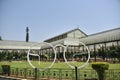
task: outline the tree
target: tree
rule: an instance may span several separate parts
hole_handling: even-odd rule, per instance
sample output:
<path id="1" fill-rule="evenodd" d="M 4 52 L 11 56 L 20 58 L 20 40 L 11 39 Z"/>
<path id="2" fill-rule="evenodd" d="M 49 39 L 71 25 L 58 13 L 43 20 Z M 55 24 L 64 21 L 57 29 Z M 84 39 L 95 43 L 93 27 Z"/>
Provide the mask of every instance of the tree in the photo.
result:
<path id="1" fill-rule="evenodd" d="M 117 54 L 116 48 L 113 44 L 110 48 L 110 57 L 113 58 L 113 62 L 115 63 L 115 60 L 118 56 L 118 52 Z"/>
<path id="2" fill-rule="evenodd" d="M 2 40 L 2 37 L 0 35 L 0 40 Z"/>
<path id="3" fill-rule="evenodd" d="M 1 60 L 7 60 L 7 50 L 3 50 L 5 51 L 2 51 L 1 58 Z"/>
<path id="4" fill-rule="evenodd" d="M 105 60 L 106 56 L 107 52 L 106 54 L 106 50 L 103 45 L 102 48 L 101 46 L 99 50 L 98 48 L 98 55 L 102 57 L 103 60 Z"/>
<path id="5" fill-rule="evenodd" d="M 90 51 L 90 57 L 93 58 L 94 56 L 94 52 L 92 51 Z"/>
<path id="6" fill-rule="evenodd" d="M 14 51 L 12 52 L 14 60 L 18 60 L 19 58 L 18 52 L 16 51 Z"/>
<path id="7" fill-rule="evenodd" d="M 117 46 L 116 49 L 117 53 L 117 57 L 120 63 L 120 46 Z"/>
<path id="8" fill-rule="evenodd" d="M 13 57 L 13 54 L 9 52 L 7 54 L 7 60 L 11 61 Z"/>
<path id="9" fill-rule="evenodd" d="M 2 59 L 2 52 L 0 52 L 0 62 Z"/>

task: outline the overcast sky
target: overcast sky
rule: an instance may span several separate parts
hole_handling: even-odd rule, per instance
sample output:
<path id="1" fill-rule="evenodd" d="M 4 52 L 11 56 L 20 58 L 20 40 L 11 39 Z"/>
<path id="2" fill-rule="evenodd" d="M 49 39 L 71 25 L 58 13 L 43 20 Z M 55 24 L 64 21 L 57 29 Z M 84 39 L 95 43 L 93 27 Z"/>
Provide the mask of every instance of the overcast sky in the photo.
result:
<path id="1" fill-rule="evenodd" d="M 60 34 L 79 27 L 82 31 L 89 35 L 90 34 L 92 34 L 107 30 L 115 28 L 120 27 L 120 0 L 0 0 L 0 36 L 1 36 L 3 40 L 10 40 L 25 41 L 26 31 L 25 32 L 26 27 L 29 27 L 30 31 L 29 30 L 30 41 L 35 42 L 42 42 L 42 41 Z"/>

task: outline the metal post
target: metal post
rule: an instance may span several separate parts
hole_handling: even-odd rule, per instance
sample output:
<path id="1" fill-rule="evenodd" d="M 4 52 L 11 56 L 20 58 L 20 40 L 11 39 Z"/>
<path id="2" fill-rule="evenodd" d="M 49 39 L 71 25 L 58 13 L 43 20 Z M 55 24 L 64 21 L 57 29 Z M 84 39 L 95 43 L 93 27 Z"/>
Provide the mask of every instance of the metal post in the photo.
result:
<path id="1" fill-rule="evenodd" d="M 38 75 L 38 71 L 37 70 L 39 69 L 35 68 L 35 80 L 37 80 Z"/>
<path id="2" fill-rule="evenodd" d="M 96 61 L 96 45 L 94 43 L 94 53 L 95 63 Z"/>
<path id="3" fill-rule="evenodd" d="M 16 77 L 18 77 L 18 68 L 16 68 Z"/>
<path id="4" fill-rule="evenodd" d="M 27 78 L 27 68 L 25 68 L 24 71 L 24 77 Z"/>
<path id="5" fill-rule="evenodd" d="M 75 70 L 76 80 L 78 80 L 77 70 L 77 66 L 75 66 Z"/>

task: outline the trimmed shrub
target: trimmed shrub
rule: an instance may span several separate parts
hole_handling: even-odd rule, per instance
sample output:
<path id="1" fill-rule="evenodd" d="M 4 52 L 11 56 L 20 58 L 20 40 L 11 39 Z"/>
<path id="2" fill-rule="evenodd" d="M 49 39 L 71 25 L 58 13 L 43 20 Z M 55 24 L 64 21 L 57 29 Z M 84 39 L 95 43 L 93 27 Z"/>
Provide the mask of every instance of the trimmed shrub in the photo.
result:
<path id="1" fill-rule="evenodd" d="M 10 65 L 4 64 L 6 65 L 1 65 L 2 69 L 2 74 L 8 74 L 9 77 L 10 75 Z"/>
<path id="2" fill-rule="evenodd" d="M 95 71 L 96 69 L 97 75 L 98 73 L 99 80 L 105 80 L 105 70 L 108 70 L 109 66 L 109 63 L 105 62 L 94 62 L 92 63 L 92 67 Z"/>

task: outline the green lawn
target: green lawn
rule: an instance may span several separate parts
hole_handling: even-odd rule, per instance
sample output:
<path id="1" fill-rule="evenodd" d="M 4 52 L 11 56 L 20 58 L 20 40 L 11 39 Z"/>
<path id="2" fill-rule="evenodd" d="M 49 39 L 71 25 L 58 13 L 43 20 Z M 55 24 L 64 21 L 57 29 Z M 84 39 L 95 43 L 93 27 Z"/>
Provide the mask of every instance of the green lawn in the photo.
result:
<path id="1" fill-rule="evenodd" d="M 72 69 L 69 68 L 65 62 L 57 62 L 51 67 L 54 69 L 46 70 L 45 72 L 43 71 L 39 73 L 39 77 L 40 75 L 42 78 L 44 72 L 44 77 L 48 77 L 47 73 L 48 74 L 50 74 L 49 76 L 52 78 L 56 78 L 54 77 L 59 78 L 60 76 L 58 74 L 60 74 L 60 71 L 62 75 L 62 78 L 66 78 L 66 74 L 68 74 L 67 78 L 73 78 L 71 77 L 76 76 L 72 73 Z M 23 67 L 24 68 L 33 68 L 29 65 L 27 61 L 14 61 L 10 62 L 4 61 L 5 62 L 0 62 L 0 72 L 2 72 L 1 65 L 4 64 L 8 64 L 12 67 L 19 68 L 19 75 L 19 77 L 21 72 L 20 71 L 22 70 L 24 71 Z M 81 79 L 84 79 L 85 78 L 84 74 L 88 75 L 85 77 L 87 78 L 91 78 L 89 77 L 96 78 L 98 77 L 96 75 L 95 72 L 92 72 L 93 74 L 91 75 L 91 68 L 92 70 L 91 65 L 91 63 L 90 63 L 81 71 L 77 71 L 81 74 L 79 75 Z M 111 80 L 115 79 L 114 80 L 118 79 L 119 78 L 115 76 L 119 76 L 120 67 L 120 64 L 109 64 L 109 69 L 115 69 L 112 71 L 111 75 L 113 75 L 112 73 L 115 73 L 114 76 L 111 77 Z M 40 65 L 38 65 L 38 61 L 32 61 L 32 64 L 38 68 L 45 68 L 53 62 L 40 62 Z M 71 62 L 69 63 L 74 66 L 78 65 L 76 66 L 80 66 L 85 63 L 81 62 Z M 108 78 L 110 77 L 109 70 L 107 73 Z M 58 75 L 53 76 L 55 75 L 52 74 L 56 74 Z M 34 71 L 32 69 L 30 70 Z M 89 68 L 90 70 L 88 70 Z M 117 70 L 118 68 L 119 70 Z M 67 69 L 64 69 L 65 68 Z M 62 73 L 61 71 L 62 70 Z"/>
<path id="2" fill-rule="evenodd" d="M 0 62 L 0 66 L 3 64 L 8 64 L 12 67 L 21 68 L 32 68 L 28 63 L 27 61 L 14 61 L 10 62 L 4 61 L 5 62 Z M 40 66 L 38 63 L 38 61 L 32 61 L 32 64 L 38 68 L 47 68 L 47 66 L 51 65 L 52 62 L 40 62 Z M 69 66 L 64 62 L 55 62 L 53 66 L 51 67 L 54 68 L 69 68 L 71 67 L 67 67 Z M 109 69 L 120 69 L 120 64 L 109 64 Z M 85 63 L 82 62 L 70 62 L 71 65 L 76 66 L 80 66 Z M 92 69 L 91 66 L 90 62 L 84 69 Z"/>

